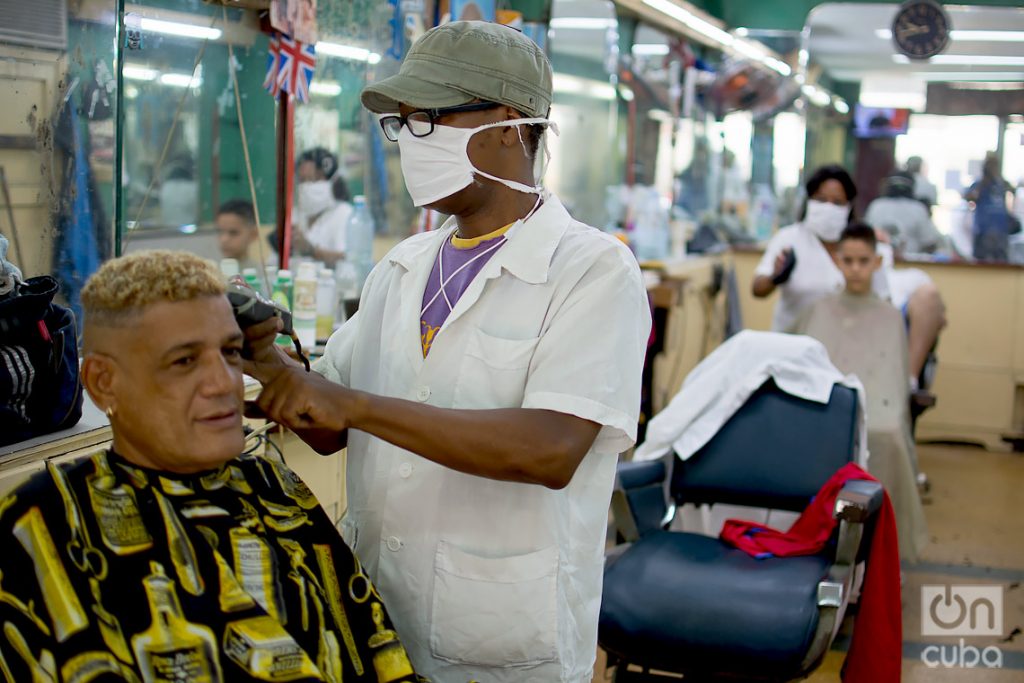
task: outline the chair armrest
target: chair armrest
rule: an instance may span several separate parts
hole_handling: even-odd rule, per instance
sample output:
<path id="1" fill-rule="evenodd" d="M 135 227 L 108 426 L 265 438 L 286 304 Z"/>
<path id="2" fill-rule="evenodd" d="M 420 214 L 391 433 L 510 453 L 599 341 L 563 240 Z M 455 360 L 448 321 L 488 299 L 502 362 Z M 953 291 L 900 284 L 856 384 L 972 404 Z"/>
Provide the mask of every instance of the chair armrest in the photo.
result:
<path id="1" fill-rule="evenodd" d="M 881 508 L 884 497 L 884 489 L 880 483 L 866 480 L 849 480 L 843 486 L 835 501 L 834 516 L 843 521 L 857 523 L 864 523 Z"/>
<path id="2" fill-rule="evenodd" d="M 669 511 L 665 498 L 663 485 L 667 474 L 667 469 L 664 460 L 642 462 L 626 462 L 618 464 L 615 488 L 612 498 L 612 509 L 617 529 L 627 542 L 633 542 L 649 532 L 663 528 Z M 668 457 L 675 457 L 673 453 Z"/>
<path id="3" fill-rule="evenodd" d="M 884 489 L 880 483 L 866 480 L 850 480 L 845 483 L 836 499 L 833 514 L 840 522 L 834 569 L 839 573 L 849 570 L 858 562 L 863 549 L 861 547 L 865 532 L 865 526 L 878 511 L 884 501 Z"/>
<path id="4" fill-rule="evenodd" d="M 616 472 L 618 483 L 624 490 L 630 490 L 664 482 L 666 475 L 665 461 L 660 460 L 622 462 L 617 465 Z"/>

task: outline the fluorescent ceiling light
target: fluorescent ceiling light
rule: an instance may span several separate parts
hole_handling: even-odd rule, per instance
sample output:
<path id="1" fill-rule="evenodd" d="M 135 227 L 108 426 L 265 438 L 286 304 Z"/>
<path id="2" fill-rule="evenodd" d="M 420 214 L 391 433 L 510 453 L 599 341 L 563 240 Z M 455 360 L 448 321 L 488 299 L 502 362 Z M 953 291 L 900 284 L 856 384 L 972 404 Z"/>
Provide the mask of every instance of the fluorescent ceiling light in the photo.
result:
<path id="1" fill-rule="evenodd" d="M 859 98 L 860 104 L 868 107 L 887 108 L 904 108 L 916 111 L 924 111 L 927 101 L 925 92 L 890 92 L 880 91 L 876 92 L 862 91 Z"/>
<path id="2" fill-rule="evenodd" d="M 132 80 L 145 81 L 152 81 L 156 79 L 159 74 L 158 70 L 137 66 L 125 65 L 122 71 L 124 78 Z"/>
<path id="3" fill-rule="evenodd" d="M 967 30 L 955 29 L 950 32 L 950 38 L 955 41 L 1012 42 L 1024 42 L 1024 31 L 977 30 Z M 873 32 L 878 39 L 891 40 L 892 36 L 892 29 L 877 29 Z"/>
<path id="4" fill-rule="evenodd" d="M 550 19 L 549 27 L 553 29 L 570 29 L 597 30 L 617 28 L 618 24 L 617 20 L 613 18 L 583 17 L 563 17 Z"/>
<path id="5" fill-rule="evenodd" d="M 766 56 L 766 49 L 759 44 L 746 40 L 740 39 L 734 41 L 732 47 L 741 54 L 749 58 L 760 61 Z"/>
<path id="6" fill-rule="evenodd" d="M 178 22 L 174 22 L 148 18 L 141 18 L 140 23 L 141 30 L 183 37 L 201 39 L 216 40 L 220 38 L 223 32 L 219 29 Z"/>
<path id="7" fill-rule="evenodd" d="M 996 55 L 956 55 L 942 54 L 931 58 L 928 63 L 942 65 L 963 65 L 996 66 L 1024 66 L 1024 56 Z"/>
<path id="8" fill-rule="evenodd" d="M 732 35 L 680 6 L 669 0 L 642 0 L 645 4 L 679 21 L 698 33 L 724 46 L 730 46 L 734 40 Z"/>
<path id="9" fill-rule="evenodd" d="M 820 107 L 825 107 L 831 105 L 831 98 L 829 94 L 813 85 L 807 84 L 801 87 L 802 93 L 814 104 Z"/>
<path id="10" fill-rule="evenodd" d="M 844 115 L 849 113 L 850 109 L 846 101 L 841 98 L 836 98 L 833 105 L 837 112 Z"/>
<path id="11" fill-rule="evenodd" d="M 362 61 L 371 64 L 375 64 L 379 62 L 382 57 L 378 54 L 364 48 L 323 41 L 318 41 L 315 47 L 317 53 L 356 61 Z"/>
<path id="12" fill-rule="evenodd" d="M 342 91 L 342 87 L 339 83 L 330 81 L 314 81 L 309 88 L 311 94 L 329 96 L 338 96 Z"/>
<path id="13" fill-rule="evenodd" d="M 1004 42 L 1024 42 L 1024 31 L 977 30 L 959 30 L 955 29 L 950 32 L 950 36 L 952 40 L 971 41 Z"/>
<path id="14" fill-rule="evenodd" d="M 667 44 L 647 43 L 641 43 L 639 44 L 634 44 L 631 49 L 632 53 L 636 55 L 651 56 L 660 56 L 669 54 L 670 48 Z"/>
<path id="15" fill-rule="evenodd" d="M 553 77 L 553 90 L 558 93 L 573 95 L 611 101 L 616 99 L 616 90 L 610 83 L 594 79 L 583 78 L 563 73 L 555 73 Z"/>
<path id="16" fill-rule="evenodd" d="M 913 74 L 920 79 L 932 81 L 973 81 L 1010 82 L 1024 79 L 1024 71 L 1004 71 L 994 72 L 960 71 L 939 72 L 935 71 L 920 71 Z"/>
<path id="17" fill-rule="evenodd" d="M 926 63 L 935 65 L 960 66 L 1024 66 L 1024 56 L 998 55 L 959 55 L 941 54 L 930 58 Z M 900 64 L 910 64 L 910 59 L 904 55 L 893 55 L 893 62 Z"/>
<path id="18" fill-rule="evenodd" d="M 173 87 L 179 87 L 186 88 L 190 86 L 195 87 L 199 87 L 202 83 L 202 78 L 198 74 L 194 80 L 191 74 L 179 73 L 165 73 L 160 76 L 159 80 L 161 84 Z"/>
<path id="19" fill-rule="evenodd" d="M 773 57 L 765 57 L 762 61 L 770 68 L 774 70 L 783 76 L 788 76 L 793 72 L 789 65 L 784 62 Z"/>
<path id="20" fill-rule="evenodd" d="M 952 82 L 948 83 L 949 87 L 960 90 L 991 91 L 1024 90 L 1024 82 L 1017 81 L 999 82 L 967 82 L 961 81 L 959 82 Z"/>
<path id="21" fill-rule="evenodd" d="M 734 30 L 735 35 L 741 37 L 745 37 L 749 35 L 749 29 L 745 27 L 739 27 Z"/>

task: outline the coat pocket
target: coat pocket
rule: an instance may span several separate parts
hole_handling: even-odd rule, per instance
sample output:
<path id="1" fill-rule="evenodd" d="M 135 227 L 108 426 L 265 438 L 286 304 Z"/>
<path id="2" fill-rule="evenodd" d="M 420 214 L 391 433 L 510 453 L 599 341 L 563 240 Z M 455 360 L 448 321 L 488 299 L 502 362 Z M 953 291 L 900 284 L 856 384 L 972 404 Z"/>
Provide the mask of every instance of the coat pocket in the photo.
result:
<path id="1" fill-rule="evenodd" d="M 558 551 L 554 546 L 526 554 L 500 557 L 482 557 L 462 550 L 441 540 L 436 551 L 433 592 L 433 613 L 430 638 L 432 652 L 435 657 L 462 664 L 491 667 L 531 665 L 558 659 L 556 599 Z"/>
<path id="2" fill-rule="evenodd" d="M 530 363 L 540 338 L 512 340 L 492 336 L 476 328 L 470 334 L 460 366 L 454 390 L 454 407 L 481 409 L 518 407 L 522 404 Z"/>

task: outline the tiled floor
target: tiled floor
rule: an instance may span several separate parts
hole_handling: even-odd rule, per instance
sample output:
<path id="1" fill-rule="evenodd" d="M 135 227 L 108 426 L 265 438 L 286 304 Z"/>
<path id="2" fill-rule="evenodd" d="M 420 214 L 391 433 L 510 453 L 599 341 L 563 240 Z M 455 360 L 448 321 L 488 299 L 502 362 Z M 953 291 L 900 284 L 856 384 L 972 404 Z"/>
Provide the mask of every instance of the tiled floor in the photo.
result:
<path id="1" fill-rule="evenodd" d="M 904 568 L 903 605 L 904 654 L 903 683 L 1024 683 L 1024 633 L 1010 634 L 1015 628 L 1024 631 L 1024 454 L 993 453 L 970 447 L 919 445 L 919 459 L 933 486 L 925 506 L 931 541 L 918 564 Z M 1002 586 L 1004 638 L 965 638 L 962 651 L 958 638 L 922 636 L 921 585 Z M 965 651 L 969 661 L 971 647 L 984 652 L 988 662 L 996 661 L 996 647 L 1003 668 L 929 667 L 923 659 L 935 660 L 937 644 L 948 660 Z M 845 654 L 838 649 L 830 652 L 820 669 L 807 680 L 811 683 L 837 683 Z M 612 671 L 605 671 L 603 653 L 599 653 L 594 682 L 612 680 Z"/>

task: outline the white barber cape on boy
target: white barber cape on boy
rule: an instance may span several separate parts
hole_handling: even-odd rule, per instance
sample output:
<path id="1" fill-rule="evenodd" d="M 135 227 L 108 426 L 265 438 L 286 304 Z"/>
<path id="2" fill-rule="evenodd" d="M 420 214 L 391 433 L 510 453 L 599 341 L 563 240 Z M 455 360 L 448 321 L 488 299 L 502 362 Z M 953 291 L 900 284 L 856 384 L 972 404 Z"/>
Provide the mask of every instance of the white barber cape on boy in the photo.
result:
<path id="1" fill-rule="evenodd" d="M 650 328 L 649 304 L 635 257 L 617 240 L 572 219 L 556 197 L 546 193 L 544 203 L 527 222 L 518 222 L 457 303 L 424 359 L 420 339 L 420 315 L 425 285 L 441 245 L 456 229 L 452 219 L 438 230 L 409 238 L 393 249 L 369 275 L 358 313 L 331 338 L 317 370 L 330 379 L 359 390 L 448 408 L 481 409 L 520 407 L 570 413 L 603 425 L 596 440 L 565 490 L 498 481 L 456 472 L 357 430 L 349 433 L 347 467 L 348 512 L 341 525 L 343 534 L 386 599 L 393 621 L 418 671 L 437 681 L 523 682 L 536 681 L 590 682 L 595 657 L 607 516 L 617 456 L 634 443 L 640 402 L 641 374 Z"/>

